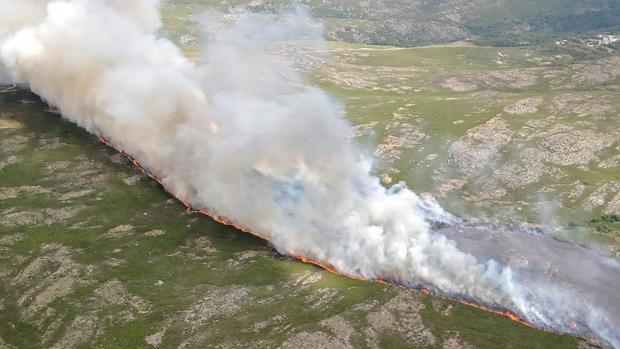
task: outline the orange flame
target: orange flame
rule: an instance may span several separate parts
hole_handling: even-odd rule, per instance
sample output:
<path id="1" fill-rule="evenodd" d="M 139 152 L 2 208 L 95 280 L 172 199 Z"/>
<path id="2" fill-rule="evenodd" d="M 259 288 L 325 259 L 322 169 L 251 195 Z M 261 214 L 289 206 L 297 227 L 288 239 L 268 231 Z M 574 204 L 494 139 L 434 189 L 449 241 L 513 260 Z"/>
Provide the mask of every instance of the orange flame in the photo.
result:
<path id="1" fill-rule="evenodd" d="M 237 224 L 206 209 L 194 209 L 191 205 L 185 198 L 175 194 L 158 178 L 143 167 L 138 161 L 121 149 L 114 145 L 104 137 L 100 137 L 100 142 L 116 151 L 128 160 L 143 173 L 161 185 L 163 189 L 178 200 L 191 212 L 205 215 L 217 222 L 224 225 L 233 227 L 238 230 L 249 234 L 269 242 L 269 238 L 263 235 L 238 225 Z M 389 282 L 390 281 L 379 279 L 367 279 L 363 277 L 350 275 L 339 272 L 333 266 L 319 262 L 292 252 L 289 255 L 306 264 L 310 264 L 336 275 L 346 277 L 350 279 L 383 284 L 402 288 L 406 288 L 405 286 Z M 485 306 L 461 299 L 456 299 L 459 303 L 489 312 L 503 316 L 518 323 L 531 328 L 535 328 L 533 325 L 521 318 L 515 314 L 508 311 L 489 308 Z M 425 288 L 417 288 L 420 292 L 434 297 L 447 298 L 447 297 L 437 294 Z"/>
<path id="2" fill-rule="evenodd" d="M 460 303 L 480 309 L 489 312 L 503 316 L 509 319 L 531 328 L 535 328 L 533 325 L 514 314 L 508 311 L 502 310 L 492 309 L 475 303 L 462 300 L 458 300 Z"/>

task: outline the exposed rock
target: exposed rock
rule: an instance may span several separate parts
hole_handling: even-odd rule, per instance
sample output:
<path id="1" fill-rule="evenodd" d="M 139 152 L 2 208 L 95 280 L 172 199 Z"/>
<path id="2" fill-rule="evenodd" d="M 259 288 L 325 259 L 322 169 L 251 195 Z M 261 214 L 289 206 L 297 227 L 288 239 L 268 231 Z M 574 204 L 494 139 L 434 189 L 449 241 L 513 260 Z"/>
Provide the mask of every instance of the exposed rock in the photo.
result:
<path id="1" fill-rule="evenodd" d="M 488 201 L 501 198 L 505 196 L 508 192 L 505 187 L 499 187 L 496 182 L 491 181 L 484 184 L 481 191 L 473 195 L 469 195 L 465 197 L 466 200 L 472 202 L 481 203 L 484 205 L 488 204 Z"/>
<path id="2" fill-rule="evenodd" d="M 143 177 L 144 176 L 139 175 L 135 175 L 127 178 L 124 178 L 123 181 L 126 185 L 131 186 L 133 186 L 137 184 Z"/>
<path id="3" fill-rule="evenodd" d="M 45 165 L 43 169 L 43 174 L 47 176 L 50 176 L 68 169 L 73 165 L 70 161 L 59 161 L 51 163 Z"/>
<path id="4" fill-rule="evenodd" d="M 378 84 L 377 77 L 367 73 L 362 69 L 351 66 L 346 67 L 354 69 L 351 72 L 351 69 L 343 70 L 342 67 L 329 65 L 325 66 L 322 66 L 321 77 L 324 81 L 347 88 L 377 88 Z M 316 63 L 316 59 L 314 59 L 314 62 L 308 62 L 313 66 L 321 65 Z M 310 68 L 306 65 L 306 69 Z"/>
<path id="5" fill-rule="evenodd" d="M 167 329 L 165 328 L 164 328 L 159 331 L 153 334 L 146 337 L 145 338 L 145 342 L 149 345 L 155 347 L 160 347 L 163 341 L 163 338 Z"/>
<path id="6" fill-rule="evenodd" d="M 562 132 L 556 132 L 552 129 L 545 134 L 538 134 L 542 139 L 542 144 L 546 159 L 558 165 L 586 165 L 591 161 L 596 159 L 598 152 L 610 146 L 616 141 L 618 136 L 614 135 L 598 133 L 590 130 L 579 130 L 569 128 Z"/>
<path id="7" fill-rule="evenodd" d="M 392 161 L 399 159 L 404 151 L 408 149 L 413 149 L 426 135 L 419 126 L 417 127 L 411 124 L 398 121 L 393 121 L 388 124 L 385 130 L 387 135 L 384 138 L 383 142 L 377 146 L 375 154 L 379 157 Z"/>
<path id="8" fill-rule="evenodd" d="M 212 244 L 208 237 L 204 236 L 200 236 L 194 240 L 195 247 L 200 249 L 208 253 L 213 253 L 217 252 L 217 250 Z"/>
<path id="9" fill-rule="evenodd" d="M 537 69 L 514 69 L 512 70 L 504 70 L 487 72 L 478 77 L 479 80 L 490 87 L 497 88 L 513 88 L 518 89 L 528 87 L 534 85 L 537 80 Z"/>
<path id="10" fill-rule="evenodd" d="M 437 299 L 433 299 L 432 302 L 433 309 L 438 313 L 443 316 L 450 316 L 454 307 L 450 302 L 446 302 L 445 300 Z"/>
<path id="11" fill-rule="evenodd" d="M 333 337 L 323 332 L 307 332 L 303 331 L 296 334 L 284 342 L 280 348 L 285 349 L 314 349 L 318 348 L 325 349 L 335 349 L 352 348 L 352 346 L 348 345 L 339 338 Z"/>
<path id="12" fill-rule="evenodd" d="M 598 188 L 589 196 L 584 200 L 582 204 L 583 208 L 589 211 L 604 205 L 607 201 L 607 197 L 612 193 L 614 193 L 620 190 L 620 182 L 610 182 L 604 184 Z"/>
<path id="13" fill-rule="evenodd" d="M 582 196 L 586 188 L 586 186 L 580 182 L 578 181 L 572 184 L 574 188 L 569 192 L 568 197 L 571 201 L 575 201 L 576 200 Z"/>
<path id="14" fill-rule="evenodd" d="M 573 82 L 578 85 L 593 85 L 606 83 L 613 80 L 620 75 L 620 57 L 612 57 L 610 58 L 600 60 L 594 63 L 579 64 L 577 67 L 577 73 L 572 78 Z"/>
<path id="15" fill-rule="evenodd" d="M 39 139 L 38 144 L 39 142 L 39 150 L 53 150 L 61 148 L 68 145 L 65 143 L 63 143 L 59 137 L 54 137 L 50 138 L 45 138 Z"/>
<path id="16" fill-rule="evenodd" d="M 58 313 L 54 308 L 48 307 L 45 312 L 45 318 L 52 319 L 47 326 L 43 327 L 43 333 L 41 337 L 41 343 L 46 346 L 50 346 L 54 344 L 54 341 L 57 341 L 59 336 L 63 334 L 63 329 L 66 325 L 67 322 L 73 320 L 72 318 L 64 318 L 58 314 Z"/>
<path id="17" fill-rule="evenodd" d="M 322 309 L 328 307 L 332 303 L 343 298 L 339 294 L 338 289 L 332 288 L 319 288 L 307 297 L 306 298 L 307 303 L 311 309 Z"/>
<path id="18" fill-rule="evenodd" d="M 38 186 L 21 186 L 23 187 L 4 188 L 0 188 L 0 200 L 4 200 L 17 198 L 26 195 L 32 195 L 50 193 L 49 189 Z"/>
<path id="19" fill-rule="evenodd" d="M 157 237 L 165 234 L 166 232 L 163 230 L 158 229 L 156 230 L 151 230 L 144 233 L 145 236 L 150 237 Z"/>
<path id="20" fill-rule="evenodd" d="M 526 148 L 520 152 L 516 160 L 511 161 L 503 166 L 493 174 L 493 178 L 500 182 L 502 187 L 509 189 L 512 189 L 525 186 L 529 184 L 537 182 L 539 179 L 547 170 L 544 164 L 544 158 L 538 149 L 531 148 Z"/>
<path id="21" fill-rule="evenodd" d="M 132 235 L 133 233 L 134 226 L 129 224 L 124 224 L 111 229 L 106 233 L 103 236 L 107 238 L 120 238 Z"/>
<path id="22" fill-rule="evenodd" d="M 45 224 L 49 225 L 57 223 L 64 223 L 75 217 L 75 216 L 86 207 L 83 206 L 76 205 L 72 206 L 53 209 L 44 209 L 45 214 L 49 217 L 45 222 Z"/>
<path id="23" fill-rule="evenodd" d="M 185 34 L 181 36 L 179 40 L 179 44 L 182 46 L 187 46 L 194 45 L 200 42 L 199 41 L 196 37 L 195 37 L 189 34 Z"/>
<path id="24" fill-rule="evenodd" d="M 35 209 L 20 211 L 15 207 L 2 211 L 0 215 L 0 225 L 9 226 L 33 226 L 59 224 L 66 224 L 80 212 L 85 208 L 82 206 L 72 206 L 53 209 L 48 208 L 39 210 Z"/>
<path id="25" fill-rule="evenodd" d="M 611 168 L 618 167 L 620 164 L 620 155 L 617 155 L 610 158 L 606 159 L 602 161 L 598 164 L 598 167 L 606 169 Z"/>
<path id="26" fill-rule="evenodd" d="M 233 287 L 231 288 L 212 288 L 208 289 L 207 294 L 188 310 L 186 312 L 183 320 L 189 326 L 192 331 L 207 324 L 213 317 L 228 316 L 232 316 L 241 310 L 241 305 L 251 300 L 247 297 L 249 292 L 246 288 L 240 287 Z"/>
<path id="27" fill-rule="evenodd" d="M 374 330 L 380 332 L 387 331 L 397 333 L 411 345 L 415 347 L 431 346 L 436 343 L 436 339 L 432 332 L 423 323 L 419 311 L 425 307 L 419 300 L 414 292 L 410 290 L 402 290 L 393 298 L 377 310 L 368 314 L 368 322 Z"/>
<path id="28" fill-rule="evenodd" d="M 11 156 L 9 157 L 5 158 L 7 159 L 0 160 L 0 170 L 10 165 L 16 164 L 20 162 L 21 160 L 21 158 L 16 156 Z"/>
<path id="29" fill-rule="evenodd" d="M 444 340 L 442 344 L 442 349 L 474 349 L 474 347 L 468 343 L 462 342 L 457 334 L 450 337 Z"/>
<path id="30" fill-rule="evenodd" d="M 0 225 L 7 226 L 25 226 L 29 225 L 33 226 L 42 224 L 44 221 L 44 215 L 39 211 L 18 211 L 14 208 L 10 209 L 4 210 L 0 216 Z"/>
<path id="31" fill-rule="evenodd" d="M 68 192 L 59 196 L 58 199 L 62 201 L 67 201 L 76 199 L 84 197 L 92 194 L 96 192 L 96 190 L 92 189 L 82 189 L 84 190 L 80 190 Z"/>
<path id="32" fill-rule="evenodd" d="M 277 315 L 273 317 L 272 318 L 255 323 L 251 326 L 250 330 L 257 333 L 260 332 L 268 327 L 270 327 L 281 323 L 285 321 L 287 316 L 283 315 Z"/>
<path id="33" fill-rule="evenodd" d="M 24 239 L 24 234 L 22 233 L 17 233 L 15 234 L 1 235 L 0 238 L 0 245 L 12 245 L 15 243 Z"/>
<path id="34" fill-rule="evenodd" d="M 75 318 L 75 319 L 67 329 L 65 333 L 59 341 L 51 347 L 53 349 L 68 349 L 80 347 L 90 342 L 97 334 L 97 317 L 94 315 L 81 315 Z"/>
<path id="35" fill-rule="evenodd" d="M 209 336 L 213 334 L 209 331 L 206 332 L 208 333 L 198 333 L 194 335 L 189 336 L 189 338 L 185 338 L 178 346 L 177 349 L 179 349 L 194 348 L 199 347 L 199 343 L 204 343 L 209 337 Z"/>
<path id="36" fill-rule="evenodd" d="M 465 136 L 453 143 L 450 147 L 447 161 L 447 165 L 456 170 L 462 175 L 464 180 L 468 180 L 479 174 L 492 160 L 501 149 L 510 142 L 513 132 L 509 130 L 506 122 L 500 118 L 493 118 L 486 123 L 468 130 Z"/>
<path id="37" fill-rule="evenodd" d="M 389 329 L 395 327 L 396 318 L 391 312 L 386 309 L 380 309 L 379 311 L 375 311 L 368 314 L 367 319 L 370 326 L 377 330 L 382 330 Z"/>
<path id="38" fill-rule="evenodd" d="M 503 110 L 510 114 L 519 115 L 536 113 L 538 110 L 538 106 L 543 102 L 542 98 L 538 97 L 533 97 L 521 100 L 507 106 Z"/>
<path id="39" fill-rule="evenodd" d="M 110 258 L 104 262 L 105 264 L 110 266 L 115 267 L 122 265 L 125 261 L 121 259 L 114 258 Z"/>
<path id="40" fill-rule="evenodd" d="M 6 152 L 10 152 L 14 153 L 22 150 L 26 148 L 30 140 L 28 137 L 21 135 L 14 135 L 0 140 L 0 150 Z"/>
<path id="41" fill-rule="evenodd" d="M 123 305 L 129 307 L 139 313 L 148 313 L 152 307 L 150 303 L 138 296 L 131 294 L 119 280 L 115 279 L 105 283 L 105 284 L 95 290 L 95 294 L 106 303 L 110 304 Z"/>
<path id="42" fill-rule="evenodd" d="M 440 197 L 444 197 L 448 194 L 454 191 L 461 189 L 468 181 L 469 180 L 461 178 L 459 179 L 455 179 L 444 182 L 438 187 L 438 196 Z"/>
<path id="43" fill-rule="evenodd" d="M 78 264 L 71 259 L 71 251 L 65 246 L 53 244 L 46 244 L 41 249 L 44 255 L 35 259 L 29 264 L 12 280 L 11 284 L 15 287 L 26 289 L 18 300 L 18 304 L 22 307 L 22 315 L 24 319 L 33 320 L 37 314 L 41 315 L 48 305 L 57 299 L 68 296 L 78 287 L 90 284 L 92 280 L 91 276 L 94 270 L 93 266 Z"/>
<path id="44" fill-rule="evenodd" d="M 529 262 L 523 255 L 519 253 L 514 249 L 509 249 L 504 252 L 503 259 L 508 265 L 521 269 L 527 269 Z"/>
<path id="45" fill-rule="evenodd" d="M 263 251 L 254 251 L 250 250 L 248 251 L 244 251 L 240 253 L 236 253 L 235 256 L 237 261 L 241 262 L 245 262 L 249 260 L 251 260 L 257 257 L 266 255 L 267 254 Z"/>
<path id="46" fill-rule="evenodd" d="M 448 78 L 442 85 L 442 86 L 451 90 L 455 92 L 467 92 L 472 91 L 477 89 L 478 87 L 477 85 L 469 81 L 466 81 L 463 77 L 462 79 L 456 78 Z"/>
<path id="47" fill-rule="evenodd" d="M 357 125 L 354 128 L 354 132 L 353 137 L 361 137 L 369 135 L 373 133 L 378 122 L 369 122 L 369 123 Z"/>
<path id="48" fill-rule="evenodd" d="M 608 204 L 604 211 L 604 214 L 611 215 L 615 215 L 620 214 L 620 192 L 618 192 Z"/>
<path id="49" fill-rule="evenodd" d="M 105 173 L 105 166 L 102 164 L 87 158 L 78 157 L 72 161 L 60 161 L 49 163 L 43 168 L 42 173 L 45 177 L 45 179 L 54 182 L 59 182 L 58 188 L 65 188 L 73 191 L 77 188 L 84 189 L 96 189 L 103 185 L 108 177 Z"/>
<path id="50" fill-rule="evenodd" d="M 587 117 L 595 120 L 600 118 L 601 116 L 613 111 L 613 106 L 606 101 L 595 97 L 591 94 L 587 93 L 567 93 L 554 97 L 550 106 L 550 112 L 557 114 L 573 114 L 583 118 Z"/>
<path id="51" fill-rule="evenodd" d="M 388 185 L 392 183 L 393 182 L 393 178 L 391 177 L 389 173 L 383 173 L 380 175 L 380 179 L 381 181 L 384 185 Z"/>
<path id="52" fill-rule="evenodd" d="M 292 275 L 292 280 L 286 284 L 286 288 L 292 288 L 307 289 L 313 284 L 319 281 L 323 276 L 322 272 L 306 270 L 302 272 Z"/>

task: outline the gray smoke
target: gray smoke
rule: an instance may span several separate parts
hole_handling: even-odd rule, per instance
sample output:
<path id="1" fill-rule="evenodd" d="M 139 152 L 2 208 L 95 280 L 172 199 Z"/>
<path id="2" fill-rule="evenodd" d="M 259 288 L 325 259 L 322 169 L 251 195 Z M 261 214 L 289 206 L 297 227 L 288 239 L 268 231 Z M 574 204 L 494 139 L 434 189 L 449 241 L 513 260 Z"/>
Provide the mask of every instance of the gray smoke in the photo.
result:
<path id="1" fill-rule="evenodd" d="M 222 22 L 207 17 L 208 42 L 199 63 L 189 61 L 173 43 L 156 35 L 160 24 L 157 0 L 0 0 L 0 60 L 14 82 L 23 84 L 62 111 L 64 117 L 95 134 L 103 136 L 139 160 L 175 194 L 186 199 L 196 208 L 206 208 L 268 238 L 281 253 L 303 256 L 332 266 L 342 273 L 373 279 L 385 279 L 411 286 L 423 286 L 446 295 L 461 297 L 514 311 L 535 324 L 562 331 L 575 331 L 567 324 L 577 319 L 618 347 L 617 334 L 607 326 L 604 316 L 582 304 L 569 303 L 562 291 L 552 286 L 544 289 L 529 289 L 510 268 L 461 252 L 453 241 L 431 232 L 427 219 L 451 221 L 452 217 L 433 202 L 422 199 L 402 184 L 386 189 L 370 173 L 373 160 L 362 155 L 348 136 L 351 132 L 341 105 L 307 82 L 291 63 L 275 53 L 282 41 L 303 41 L 321 45 L 322 27 L 301 11 L 270 17 L 239 12 Z"/>

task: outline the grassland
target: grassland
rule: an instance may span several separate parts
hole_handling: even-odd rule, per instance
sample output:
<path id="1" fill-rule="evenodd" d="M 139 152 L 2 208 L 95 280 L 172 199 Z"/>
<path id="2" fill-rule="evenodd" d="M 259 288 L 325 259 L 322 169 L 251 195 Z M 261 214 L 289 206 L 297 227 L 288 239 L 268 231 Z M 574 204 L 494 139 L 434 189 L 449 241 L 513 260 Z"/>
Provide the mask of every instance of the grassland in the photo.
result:
<path id="1" fill-rule="evenodd" d="M 582 243 L 593 236 L 614 250 L 616 232 L 603 236 L 590 229 L 588 221 L 606 214 L 618 214 L 618 195 L 619 112 L 618 57 L 567 63 L 562 56 L 550 56 L 532 48 L 503 48 L 456 45 L 403 49 L 372 46 L 349 46 L 334 42 L 330 62 L 313 69 L 315 82 L 347 105 L 349 119 L 356 126 L 360 143 L 378 156 L 377 173 L 389 184 L 403 179 L 417 191 L 430 193 L 451 210 L 471 219 L 530 226 L 539 225 Z"/>
<path id="2" fill-rule="evenodd" d="M 91 135 L 43 110 L 44 106 L 34 95 L 18 92 L 0 96 L 2 110 L 0 136 L 0 174 L 2 181 L 0 192 L 0 296 L 0 343 L 7 348 L 54 348 L 229 347 L 307 347 L 311 346 L 342 347 L 465 347 L 576 348 L 580 340 L 528 328 L 504 318 L 447 300 L 431 297 L 415 291 L 342 278 L 278 255 L 265 242 L 216 223 L 205 217 L 188 213 L 181 204 L 173 200 L 157 185 Z"/>
<path id="3" fill-rule="evenodd" d="M 48 112 L 35 96 L 21 92 L 0 95 L 0 344 L 0 348 L 141 348 L 254 347 L 585 348 L 590 345 L 579 339 L 527 328 L 500 316 L 410 290 L 346 279 L 277 255 L 267 243 L 187 211 L 122 158 L 83 131 Z M 449 210 L 474 220 L 560 228 L 557 235 L 586 243 L 594 237 L 605 246 L 617 249 L 620 239 L 615 223 L 600 216 L 617 214 L 620 180 L 618 173 L 620 89 L 619 61 L 612 52 L 587 60 L 533 47 L 486 47 L 464 42 L 415 48 L 330 42 L 330 58 L 311 51 L 283 51 L 300 61 L 310 77 L 308 83 L 322 87 L 345 105 L 361 149 L 378 157 L 375 171 L 387 186 L 402 179 L 417 192 L 433 194 Z M 203 8 L 227 9 L 235 1 L 177 1 L 164 3 L 164 33 L 180 44 L 189 55 L 197 55 L 200 32 L 193 19 Z M 360 8 L 349 11 L 349 1 L 341 8 L 315 10 L 328 24 L 328 35 L 340 39 L 338 27 L 375 28 L 376 19 L 359 15 Z M 527 1 L 519 11 L 508 8 L 515 16 L 528 17 L 536 3 Z M 429 19 L 446 11 L 427 6 L 422 17 Z M 499 18 L 506 10 L 498 9 L 492 18 Z"/>
<path id="4" fill-rule="evenodd" d="M 559 0 L 544 1 L 522 0 L 512 0 L 499 2 L 490 0 L 446 0 L 432 1 L 410 0 L 368 1 L 338 0 L 330 1 L 308 0 L 301 2 L 286 0 L 239 0 L 225 1 L 203 0 L 176 0 L 163 3 L 168 14 L 183 13 L 195 14 L 197 10 L 215 9 L 226 11 L 237 6 L 249 6 L 253 11 L 276 12 L 284 6 L 301 4 L 308 7 L 314 16 L 326 22 L 326 36 L 332 40 L 371 44 L 413 46 L 469 40 L 481 45 L 508 46 L 520 46 L 529 44 L 544 45 L 557 40 L 579 37 L 587 38 L 602 32 L 617 33 L 620 28 L 620 6 L 616 0 L 595 1 Z"/>

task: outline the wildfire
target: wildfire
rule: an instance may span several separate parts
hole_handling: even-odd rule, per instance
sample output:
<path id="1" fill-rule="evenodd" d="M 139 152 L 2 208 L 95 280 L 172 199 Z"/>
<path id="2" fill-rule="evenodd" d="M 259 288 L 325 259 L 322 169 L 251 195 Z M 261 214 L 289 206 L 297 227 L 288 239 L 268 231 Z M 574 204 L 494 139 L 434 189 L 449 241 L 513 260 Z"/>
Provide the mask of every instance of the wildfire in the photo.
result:
<path id="1" fill-rule="evenodd" d="M 464 300 L 458 300 L 460 303 L 477 308 L 482 310 L 500 315 L 526 326 L 534 329 L 534 326 L 528 322 L 522 319 L 516 315 L 510 312 L 501 310 L 493 309 L 484 306 L 471 302 Z"/>
<path id="2" fill-rule="evenodd" d="M 263 235 L 236 224 L 206 209 L 194 209 L 188 200 L 174 193 L 158 178 L 147 170 L 134 158 L 121 149 L 117 147 L 104 137 L 100 137 L 100 142 L 105 145 L 115 150 L 129 161 L 143 173 L 161 185 L 163 189 L 178 200 L 191 212 L 205 215 L 217 222 L 224 225 L 233 227 L 238 230 L 249 234 L 269 242 L 269 238 Z M 356 280 L 377 283 L 405 288 L 404 286 L 380 279 L 367 279 L 362 277 L 345 274 L 337 271 L 333 266 L 313 260 L 298 254 L 292 252 L 288 254 L 303 263 L 310 264 L 334 274 Z M 532 324 L 522 319 L 518 316 L 508 311 L 489 308 L 482 305 L 461 299 L 456 299 L 459 303 L 503 316 L 511 320 L 528 327 L 535 328 Z M 420 292 L 434 297 L 447 298 L 425 288 L 417 288 Z"/>

